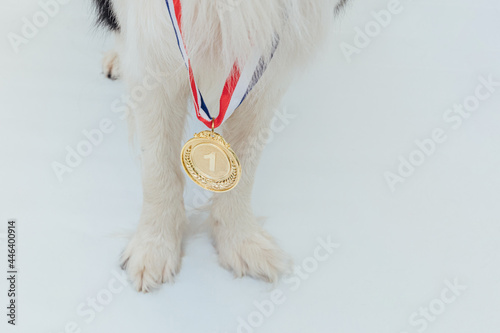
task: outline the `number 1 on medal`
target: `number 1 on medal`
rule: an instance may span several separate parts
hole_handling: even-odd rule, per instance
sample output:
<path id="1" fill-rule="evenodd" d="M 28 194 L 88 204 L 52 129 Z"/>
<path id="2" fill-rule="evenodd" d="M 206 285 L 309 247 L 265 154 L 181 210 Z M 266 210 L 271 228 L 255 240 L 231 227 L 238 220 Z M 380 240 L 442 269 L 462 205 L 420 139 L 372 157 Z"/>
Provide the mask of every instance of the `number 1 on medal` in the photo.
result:
<path id="1" fill-rule="evenodd" d="M 204 159 L 210 159 L 209 168 L 211 172 L 215 172 L 216 156 L 215 152 L 211 152 L 213 153 L 204 156 Z"/>

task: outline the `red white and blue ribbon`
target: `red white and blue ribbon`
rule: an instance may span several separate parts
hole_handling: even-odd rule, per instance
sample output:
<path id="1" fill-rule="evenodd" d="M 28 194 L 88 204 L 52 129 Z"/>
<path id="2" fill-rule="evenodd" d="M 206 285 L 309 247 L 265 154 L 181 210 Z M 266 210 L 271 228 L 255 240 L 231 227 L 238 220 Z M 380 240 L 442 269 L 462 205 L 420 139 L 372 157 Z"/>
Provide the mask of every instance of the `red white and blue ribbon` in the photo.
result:
<path id="1" fill-rule="evenodd" d="M 267 68 L 270 59 L 273 55 L 278 45 L 278 38 L 274 41 L 271 57 L 266 60 L 257 49 L 248 59 L 242 68 L 236 61 L 234 64 L 231 72 L 225 83 L 220 100 L 220 106 L 217 118 L 213 118 L 206 105 L 195 81 L 194 74 L 188 54 L 186 45 L 183 39 L 182 32 L 182 13 L 181 0 L 166 0 L 167 7 L 170 15 L 177 39 L 178 45 L 186 66 L 188 70 L 191 90 L 195 108 L 198 119 L 204 123 L 207 127 L 212 128 L 212 125 L 216 128 L 220 126 L 225 118 L 229 118 L 232 114 L 241 104 L 249 93 L 255 86 Z"/>

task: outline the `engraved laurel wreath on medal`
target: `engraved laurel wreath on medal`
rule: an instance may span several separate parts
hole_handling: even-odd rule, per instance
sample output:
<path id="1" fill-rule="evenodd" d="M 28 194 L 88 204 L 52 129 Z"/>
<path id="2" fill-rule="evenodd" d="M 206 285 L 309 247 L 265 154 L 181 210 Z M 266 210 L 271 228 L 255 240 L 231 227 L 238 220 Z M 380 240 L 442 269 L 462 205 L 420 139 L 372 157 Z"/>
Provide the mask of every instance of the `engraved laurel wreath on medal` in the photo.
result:
<path id="1" fill-rule="evenodd" d="M 240 163 L 235 153 L 221 135 L 215 132 L 215 128 L 219 127 L 225 119 L 230 117 L 257 83 L 263 74 L 278 45 L 278 38 L 274 41 L 272 53 L 266 60 L 257 49 L 247 60 L 242 68 L 236 61 L 228 78 L 225 83 L 220 100 L 219 114 L 216 118 L 212 117 L 197 86 L 181 30 L 182 15 L 181 0 L 165 0 L 177 39 L 178 45 L 189 74 L 190 86 L 197 117 L 201 121 L 210 129 L 197 134 L 184 145 L 181 154 L 182 166 L 190 178 L 201 187 L 214 192 L 225 192 L 234 188 L 241 178 L 242 170 Z"/>

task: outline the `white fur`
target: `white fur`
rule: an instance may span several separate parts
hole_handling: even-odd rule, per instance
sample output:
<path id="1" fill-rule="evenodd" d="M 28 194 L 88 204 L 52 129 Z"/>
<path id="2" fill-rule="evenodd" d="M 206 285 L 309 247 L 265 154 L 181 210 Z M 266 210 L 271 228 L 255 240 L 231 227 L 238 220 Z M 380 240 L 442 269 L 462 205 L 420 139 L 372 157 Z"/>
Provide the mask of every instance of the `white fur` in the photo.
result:
<path id="1" fill-rule="evenodd" d="M 233 271 L 236 276 L 248 275 L 274 282 L 289 266 L 289 261 L 274 241 L 257 222 L 251 210 L 251 196 L 253 181 L 260 153 L 256 151 L 258 132 L 269 125 L 273 109 L 277 107 L 291 79 L 292 69 L 300 67 L 322 39 L 332 20 L 335 5 L 340 0 L 183 0 L 183 28 L 196 78 L 209 108 L 216 111 L 223 84 L 235 60 L 243 61 L 253 48 L 258 47 L 264 54 L 269 51 L 274 37 L 279 34 L 280 45 L 265 75 L 237 111 L 222 126 L 222 133 L 238 155 L 243 167 L 243 177 L 237 188 L 228 193 L 214 195 L 210 219 L 215 246 L 222 266 Z M 121 27 L 118 48 L 121 74 L 131 89 L 141 84 L 148 71 L 160 72 L 165 78 L 158 87 L 149 90 L 133 115 L 135 129 L 140 143 L 143 174 L 143 209 L 138 228 L 123 254 L 122 260 L 137 289 L 146 292 L 167 281 L 172 281 L 180 266 L 182 233 L 186 218 L 183 199 L 184 174 L 181 170 L 179 158 L 189 95 L 187 73 L 180 55 L 165 3 L 161 0 L 114 0 L 113 6 Z M 110 56 L 105 67 L 114 69 L 117 64 Z"/>

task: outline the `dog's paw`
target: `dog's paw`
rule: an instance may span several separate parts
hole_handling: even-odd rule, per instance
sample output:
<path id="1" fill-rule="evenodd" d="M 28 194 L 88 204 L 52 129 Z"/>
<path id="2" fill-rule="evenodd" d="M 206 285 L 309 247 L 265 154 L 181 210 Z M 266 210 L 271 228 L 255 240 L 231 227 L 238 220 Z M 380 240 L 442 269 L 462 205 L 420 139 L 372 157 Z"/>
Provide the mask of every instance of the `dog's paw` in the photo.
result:
<path id="1" fill-rule="evenodd" d="M 282 274 L 289 271 L 291 267 L 291 261 L 287 255 L 280 249 L 272 237 L 258 225 L 256 224 L 250 228 L 230 231 L 219 226 L 214 228 L 214 233 L 215 245 L 219 255 L 219 262 L 225 268 L 233 272 L 236 277 L 242 277 L 246 275 L 263 280 L 267 282 L 277 282 Z"/>
<path id="2" fill-rule="evenodd" d="M 120 68 L 119 57 L 117 52 L 113 50 L 109 50 L 111 51 L 106 52 L 103 58 L 102 64 L 103 70 L 103 74 L 108 78 L 112 80 L 117 80 L 120 76 Z"/>
<path id="3" fill-rule="evenodd" d="M 181 263 L 181 239 L 169 239 L 156 235 L 152 235 L 146 236 L 136 233 L 129 242 L 121 258 L 122 268 L 127 271 L 128 275 L 137 291 L 146 293 L 161 286 L 161 284 L 173 282 L 175 276 L 179 271 Z"/>

